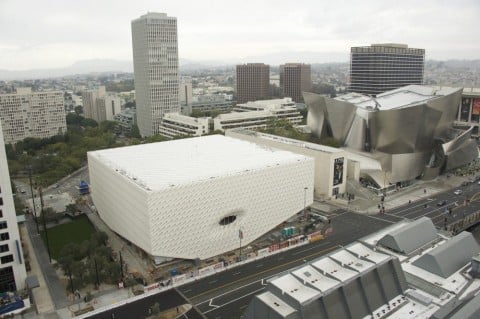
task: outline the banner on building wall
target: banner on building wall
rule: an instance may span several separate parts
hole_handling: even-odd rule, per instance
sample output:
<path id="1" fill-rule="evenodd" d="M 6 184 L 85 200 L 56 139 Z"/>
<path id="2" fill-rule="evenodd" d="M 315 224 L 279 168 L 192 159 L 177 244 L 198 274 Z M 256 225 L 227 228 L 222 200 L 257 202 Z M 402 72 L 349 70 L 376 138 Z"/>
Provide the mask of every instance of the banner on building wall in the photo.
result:
<path id="1" fill-rule="evenodd" d="M 334 160 L 333 182 L 333 186 L 344 183 L 343 182 L 343 174 L 344 158 L 342 157 Z"/>
<path id="2" fill-rule="evenodd" d="M 469 121 L 469 117 L 471 104 L 471 98 L 462 98 L 460 114 L 460 119 L 463 121 Z"/>
<path id="3" fill-rule="evenodd" d="M 472 111 L 472 115 L 480 115 L 480 98 L 476 98 L 473 100 Z"/>

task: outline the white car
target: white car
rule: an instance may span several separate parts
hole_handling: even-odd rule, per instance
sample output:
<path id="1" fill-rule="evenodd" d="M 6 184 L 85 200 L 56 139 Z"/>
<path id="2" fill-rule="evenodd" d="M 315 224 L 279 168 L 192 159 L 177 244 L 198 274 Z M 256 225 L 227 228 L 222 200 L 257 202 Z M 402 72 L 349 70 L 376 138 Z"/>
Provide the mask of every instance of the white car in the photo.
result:
<path id="1" fill-rule="evenodd" d="M 458 189 L 454 191 L 454 194 L 457 195 L 461 195 L 463 193 L 462 190 Z"/>

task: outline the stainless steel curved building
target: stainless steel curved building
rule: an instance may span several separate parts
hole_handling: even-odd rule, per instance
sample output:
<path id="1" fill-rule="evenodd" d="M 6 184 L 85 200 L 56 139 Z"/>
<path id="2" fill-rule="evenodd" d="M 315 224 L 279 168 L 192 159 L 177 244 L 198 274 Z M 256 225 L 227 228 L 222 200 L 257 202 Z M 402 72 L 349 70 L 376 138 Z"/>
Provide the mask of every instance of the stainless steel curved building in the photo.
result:
<path id="1" fill-rule="evenodd" d="M 307 123 L 312 132 L 320 138 L 330 136 L 340 141 L 343 147 L 371 163 L 361 165 L 361 176 L 370 178 L 381 188 L 397 183 L 414 179 L 420 176 L 427 178 L 434 178 L 443 171 L 464 165 L 478 157 L 478 148 L 476 142 L 470 138 L 472 128 L 465 130 L 454 129 L 453 125 L 463 89 L 453 88 L 434 88 L 426 86 L 410 85 L 380 94 L 376 98 L 356 93 L 350 93 L 333 99 L 312 93 L 304 93 L 304 99 L 309 109 Z"/>

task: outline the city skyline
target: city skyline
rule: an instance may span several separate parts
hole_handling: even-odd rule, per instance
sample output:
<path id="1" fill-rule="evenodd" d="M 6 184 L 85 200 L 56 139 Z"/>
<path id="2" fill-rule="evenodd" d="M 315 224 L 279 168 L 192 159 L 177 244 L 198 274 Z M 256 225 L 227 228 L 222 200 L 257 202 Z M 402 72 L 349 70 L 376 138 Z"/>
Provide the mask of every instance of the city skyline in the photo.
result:
<path id="1" fill-rule="evenodd" d="M 350 47 L 388 42 L 403 43 L 426 50 L 426 59 L 442 60 L 453 59 L 480 59 L 480 45 L 474 42 L 477 16 L 480 12 L 480 3 L 473 0 L 465 0 L 453 3 L 432 0 L 419 3 L 410 1 L 400 3 L 396 2 L 366 1 L 360 3 L 345 1 L 332 3 L 309 1 L 294 3 L 286 1 L 240 2 L 233 7 L 216 0 L 207 3 L 162 1 L 161 6 L 157 2 L 148 0 L 119 4 L 113 1 L 72 3 L 49 0 L 47 4 L 29 1 L 27 10 L 24 2 L 5 0 L 0 3 L 0 26 L 9 31 L 0 34 L 0 69 L 19 70 L 67 67 L 78 61 L 95 59 L 132 60 L 130 28 L 130 21 L 147 12 L 163 12 L 178 19 L 179 58 L 203 62 L 229 63 L 233 64 L 251 62 L 257 57 L 265 57 L 264 63 L 276 64 L 274 56 L 282 53 L 285 57 L 284 63 L 292 62 L 297 53 L 305 63 L 348 61 Z"/>

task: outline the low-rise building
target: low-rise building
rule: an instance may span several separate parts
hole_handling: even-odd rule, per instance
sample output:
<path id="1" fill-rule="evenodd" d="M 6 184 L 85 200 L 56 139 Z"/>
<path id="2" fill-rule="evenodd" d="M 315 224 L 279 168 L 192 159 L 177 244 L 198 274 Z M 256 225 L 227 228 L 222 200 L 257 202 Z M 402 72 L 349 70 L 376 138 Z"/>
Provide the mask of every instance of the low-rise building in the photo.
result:
<path id="1" fill-rule="evenodd" d="M 480 88 L 463 88 L 462 93 L 461 101 L 459 107 L 456 120 L 454 125 L 465 126 L 473 126 L 472 135 L 479 137 L 480 108 Z"/>
<path id="2" fill-rule="evenodd" d="M 285 119 L 293 125 L 300 124 L 303 118 L 299 111 L 297 109 L 294 102 L 289 98 L 283 98 L 285 99 L 264 100 L 249 102 L 242 104 L 238 104 L 234 109 L 236 112 L 221 114 L 214 119 L 214 130 L 219 130 L 224 131 L 228 129 L 240 128 L 255 129 L 263 129 L 267 128 L 269 120 L 274 119 Z"/>
<path id="3" fill-rule="evenodd" d="M 159 134 L 167 137 L 172 138 L 176 136 L 200 136 L 209 133 L 209 125 L 210 117 L 197 118 L 184 115 L 177 113 L 166 113 L 163 118 L 160 124 L 159 130 Z"/>
<path id="4" fill-rule="evenodd" d="M 136 125 L 136 109 L 125 109 L 125 110 L 121 112 L 114 115 L 113 119 L 116 123 L 116 133 L 121 134 L 126 134 L 130 133 L 133 126 Z"/>
<path id="5" fill-rule="evenodd" d="M 308 156 L 314 159 L 315 165 L 314 188 L 314 194 L 316 198 L 331 198 L 346 192 L 347 183 L 348 161 L 348 153 L 343 150 L 327 146 L 283 137 L 244 129 L 226 130 L 225 135 L 273 148 L 280 149 Z"/>

